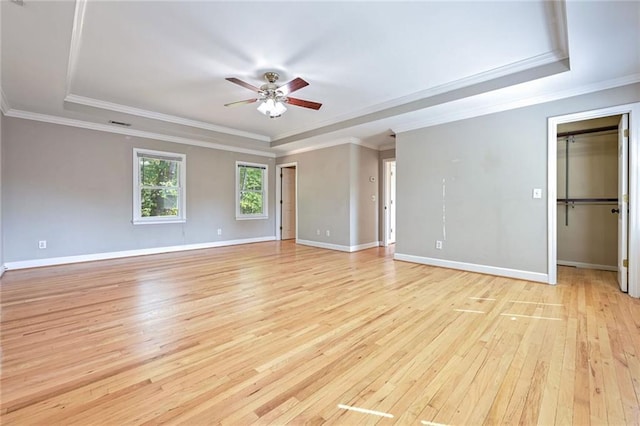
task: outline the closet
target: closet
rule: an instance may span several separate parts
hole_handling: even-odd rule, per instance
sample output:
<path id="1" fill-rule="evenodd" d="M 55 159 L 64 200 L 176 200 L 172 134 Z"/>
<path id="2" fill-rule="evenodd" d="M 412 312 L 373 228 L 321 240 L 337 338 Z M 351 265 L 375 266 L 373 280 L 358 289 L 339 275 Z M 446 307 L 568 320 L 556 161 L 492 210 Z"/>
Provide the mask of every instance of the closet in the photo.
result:
<path id="1" fill-rule="evenodd" d="M 608 117 L 562 124 L 557 127 L 557 259 L 558 265 L 618 271 L 618 180 L 619 176 L 618 151 L 618 127 L 620 116 Z"/>

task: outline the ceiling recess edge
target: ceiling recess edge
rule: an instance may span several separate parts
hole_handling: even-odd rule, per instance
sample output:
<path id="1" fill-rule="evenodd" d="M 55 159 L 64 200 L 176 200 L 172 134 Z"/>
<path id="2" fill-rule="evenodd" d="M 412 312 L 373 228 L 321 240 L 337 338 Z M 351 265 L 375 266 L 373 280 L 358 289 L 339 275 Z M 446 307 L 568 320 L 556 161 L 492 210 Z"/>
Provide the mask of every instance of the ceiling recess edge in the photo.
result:
<path id="1" fill-rule="evenodd" d="M 562 91 L 556 91 L 544 94 L 534 97 L 528 97 L 499 104 L 494 104 L 481 107 L 463 110 L 431 117 L 425 120 L 417 120 L 400 124 L 392 127 L 392 131 L 396 134 L 465 119 L 477 117 L 499 112 L 540 104 L 601 91 L 633 84 L 640 83 L 640 73 L 636 73 L 625 77 L 579 86 Z"/>
<path id="2" fill-rule="evenodd" d="M 276 154 L 272 152 L 239 147 L 234 146 L 222 143 L 216 143 L 181 137 L 128 128 L 118 127 L 110 125 L 56 116 L 25 111 L 14 109 L 10 109 L 5 115 L 9 117 L 38 121 L 42 122 L 86 129 L 129 136 L 158 140 L 186 145 L 196 146 L 232 152 L 275 158 Z"/>
<path id="3" fill-rule="evenodd" d="M 71 91 L 71 85 L 74 78 L 75 77 L 79 51 L 81 43 L 81 37 L 83 26 L 87 0 L 76 0 L 70 45 L 69 56 L 66 79 L 66 95 L 69 95 Z"/>
<path id="4" fill-rule="evenodd" d="M 213 124 L 147 110 L 87 97 L 72 94 L 68 94 L 63 101 L 82 105 L 142 117 L 175 124 L 198 128 L 206 130 L 244 137 L 265 142 L 270 142 L 269 136 L 244 131 L 237 129 L 221 126 Z"/>

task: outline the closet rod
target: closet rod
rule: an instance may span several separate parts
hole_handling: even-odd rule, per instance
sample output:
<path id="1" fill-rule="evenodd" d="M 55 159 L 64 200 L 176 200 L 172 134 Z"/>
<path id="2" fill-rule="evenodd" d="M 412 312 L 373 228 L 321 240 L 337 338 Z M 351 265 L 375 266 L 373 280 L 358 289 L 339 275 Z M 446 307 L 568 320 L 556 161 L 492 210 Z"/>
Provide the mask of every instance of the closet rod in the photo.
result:
<path id="1" fill-rule="evenodd" d="M 580 130 L 557 133 L 557 138 L 563 137 L 585 134 L 595 133 L 608 131 L 619 130 L 617 125 L 612 126 L 600 127 L 597 128 Z"/>
<path id="2" fill-rule="evenodd" d="M 566 203 L 579 202 L 618 202 L 618 198 L 568 198 L 560 199 L 561 198 L 557 199 L 558 204 L 559 203 L 563 203 L 568 202 Z"/>

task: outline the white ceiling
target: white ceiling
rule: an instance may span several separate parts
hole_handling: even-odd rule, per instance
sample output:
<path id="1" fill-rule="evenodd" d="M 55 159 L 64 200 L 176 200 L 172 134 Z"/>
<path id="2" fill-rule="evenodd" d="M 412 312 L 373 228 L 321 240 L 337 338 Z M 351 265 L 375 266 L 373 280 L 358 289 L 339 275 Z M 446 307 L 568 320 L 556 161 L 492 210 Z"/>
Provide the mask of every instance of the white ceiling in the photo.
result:
<path id="1" fill-rule="evenodd" d="M 144 135 L 159 134 L 187 143 L 193 141 L 275 153 L 295 151 L 351 140 L 375 147 L 393 144 L 390 133 L 640 81 L 640 2 L 551 2 L 547 1 L 387 2 L 85 1 L 24 1 L 23 6 L 3 0 L 1 10 L 3 108 L 6 114 L 66 123 L 79 120 L 93 128 Z M 256 111 L 256 104 L 227 108 L 223 104 L 254 97 L 254 93 L 224 79 L 234 76 L 259 87 L 264 71 L 279 71 L 283 83 L 298 76 L 311 83 L 293 96 L 323 103 L 319 112 L 293 106 L 280 118 L 271 120 Z M 129 129 L 115 128 L 108 120 L 131 122 Z"/>

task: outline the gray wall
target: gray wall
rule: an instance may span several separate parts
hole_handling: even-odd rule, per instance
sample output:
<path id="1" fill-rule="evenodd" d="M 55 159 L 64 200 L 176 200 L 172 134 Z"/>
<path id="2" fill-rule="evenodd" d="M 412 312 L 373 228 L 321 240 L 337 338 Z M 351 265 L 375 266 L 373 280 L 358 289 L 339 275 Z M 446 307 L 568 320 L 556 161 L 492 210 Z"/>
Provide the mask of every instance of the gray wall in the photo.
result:
<path id="1" fill-rule="evenodd" d="M 350 144 L 345 144 L 336 146 L 293 155 L 277 158 L 277 164 L 297 162 L 297 171 L 298 239 L 348 246 L 350 245 L 350 204 L 349 200 L 350 194 L 349 182 L 350 178 Z M 330 236 L 325 236 L 328 229 Z M 320 235 L 316 234 L 320 229 Z"/>
<path id="2" fill-rule="evenodd" d="M 2 158 L 3 142 L 2 144 L 3 136 L 3 125 L 4 115 L 0 110 L 0 276 L 2 276 L 4 272 L 4 252 L 3 233 L 2 210 Z M 1 74 L 2 74 L 1 69 L 2 69 L 1 62 L 1 54 L 0 57 L 0 86 L 2 81 Z M 0 30 L 0 48 L 2 45 L 1 38 L 2 32 Z M 0 7 L 0 23 L 2 22 L 1 13 L 2 7 Z"/>
<path id="3" fill-rule="evenodd" d="M 379 203 L 378 176 L 378 151 L 358 145 L 351 144 L 351 196 L 350 229 L 351 233 L 350 246 L 378 242 L 378 211 Z M 374 183 L 369 179 L 374 177 Z"/>
<path id="4" fill-rule="evenodd" d="M 3 130 L 4 114 L 0 113 L 0 277 L 4 272 L 4 247 L 2 213 L 2 162 L 3 140 Z"/>
<path id="5" fill-rule="evenodd" d="M 397 177 L 397 242 L 396 253 L 541 273 L 547 273 L 547 212 L 546 208 L 547 180 L 547 117 L 635 102 L 640 99 L 640 83 L 582 96 L 445 124 L 398 134 L 396 145 Z M 543 199 L 532 199 L 532 188 L 543 188 Z M 435 240 L 444 240 L 443 250 L 435 249 Z M 446 240 L 443 234 L 443 224 L 446 229 Z M 446 189 L 443 200 L 443 181 Z M 443 204 L 446 208 L 443 222 Z"/>
<path id="6" fill-rule="evenodd" d="M 5 262 L 220 241 L 274 236 L 274 222 L 275 159 L 107 133 L 13 118 L 4 118 L 3 129 L 2 210 L 5 244 L 4 258 Z M 136 147 L 187 154 L 187 222 L 183 224 L 132 225 L 132 151 Z M 269 164 L 269 219 L 235 221 L 235 164 L 237 160 Z M 38 249 L 38 240 L 47 240 L 47 250 Z M 217 235 L 217 228 L 222 228 L 222 236 Z"/>
<path id="7" fill-rule="evenodd" d="M 375 176 L 377 181 L 377 151 L 352 144 L 344 144 L 336 146 L 277 158 L 277 164 L 297 162 L 298 196 L 298 239 L 344 246 L 350 246 L 369 243 L 377 241 L 377 202 L 371 201 L 371 194 L 377 196 L 376 184 L 369 182 L 369 176 Z M 325 235 L 328 229 L 331 236 Z"/>

